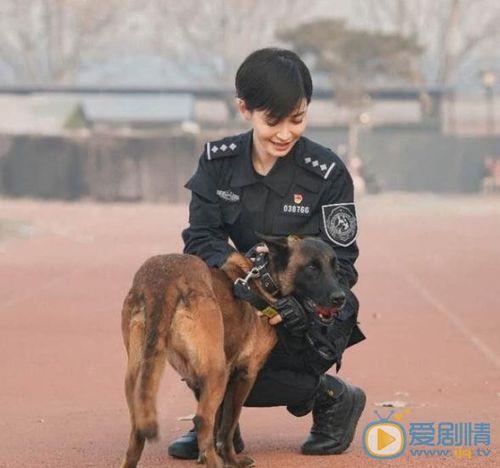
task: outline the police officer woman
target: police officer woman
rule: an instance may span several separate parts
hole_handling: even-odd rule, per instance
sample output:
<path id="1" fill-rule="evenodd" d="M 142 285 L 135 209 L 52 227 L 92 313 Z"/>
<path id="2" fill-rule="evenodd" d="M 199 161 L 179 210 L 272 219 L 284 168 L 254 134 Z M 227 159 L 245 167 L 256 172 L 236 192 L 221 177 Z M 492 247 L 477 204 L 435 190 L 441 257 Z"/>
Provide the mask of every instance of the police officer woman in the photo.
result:
<path id="1" fill-rule="evenodd" d="M 365 404 L 365 392 L 325 373 L 335 362 L 339 370 L 343 349 L 365 339 L 357 325 L 358 301 L 350 289 L 358 281 L 354 264 L 358 256 L 356 241 L 357 224 L 353 199 L 353 184 L 345 165 L 335 153 L 303 136 L 307 123 L 307 113 L 312 93 L 312 81 L 308 68 L 296 54 L 289 50 L 266 48 L 254 52 L 240 65 L 235 80 L 239 112 L 253 127 L 249 132 L 207 143 L 195 173 L 185 186 L 192 192 L 188 229 L 183 230 L 184 252 L 200 256 L 210 267 L 220 267 L 234 249 L 228 242 L 230 238 L 238 252 L 245 252 L 260 241 L 255 232 L 275 236 L 293 234 L 319 237 L 331 245 L 338 256 L 340 280 L 346 296 L 346 302 L 339 316 L 328 326 L 305 323 L 304 312 L 295 300 L 283 301 L 279 314 L 269 322 L 280 328 L 280 338 L 259 375 L 245 405 L 252 407 L 285 406 L 293 415 L 302 416 L 312 411 L 313 423 L 310 435 L 301 448 L 304 454 L 337 454 L 346 450 L 352 441 L 357 423 Z M 196 433 L 194 429 L 170 445 L 169 454 L 175 458 L 197 459 L 198 453 Z M 235 435 L 235 447 L 238 453 L 244 448 L 241 436 L 238 430 Z M 316 327 L 315 333 L 306 333 L 310 327 Z"/>

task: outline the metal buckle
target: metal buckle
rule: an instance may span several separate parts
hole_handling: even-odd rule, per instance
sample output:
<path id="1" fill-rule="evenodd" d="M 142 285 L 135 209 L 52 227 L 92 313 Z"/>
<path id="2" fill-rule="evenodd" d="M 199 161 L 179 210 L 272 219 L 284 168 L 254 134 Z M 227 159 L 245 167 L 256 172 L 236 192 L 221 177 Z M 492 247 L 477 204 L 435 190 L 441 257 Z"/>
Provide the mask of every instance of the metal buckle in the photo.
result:
<path id="1" fill-rule="evenodd" d="M 260 269 L 256 267 L 253 267 L 249 272 L 244 279 L 245 282 L 248 282 L 249 279 L 259 277 L 260 275 Z"/>
<path id="2" fill-rule="evenodd" d="M 244 278 L 236 278 L 235 283 L 241 284 L 245 286 L 247 285 L 249 280 L 253 278 L 258 277 L 260 274 L 259 269 L 255 267 L 253 267 Z"/>

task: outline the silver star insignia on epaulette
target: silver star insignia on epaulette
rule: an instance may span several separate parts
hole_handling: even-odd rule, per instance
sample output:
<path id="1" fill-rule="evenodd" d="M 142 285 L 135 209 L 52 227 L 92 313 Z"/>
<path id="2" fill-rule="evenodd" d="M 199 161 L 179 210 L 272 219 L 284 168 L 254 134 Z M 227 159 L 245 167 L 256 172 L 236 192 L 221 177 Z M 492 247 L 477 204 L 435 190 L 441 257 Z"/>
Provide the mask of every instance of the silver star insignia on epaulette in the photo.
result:
<path id="1" fill-rule="evenodd" d="M 320 170 L 324 173 L 325 173 L 323 177 L 326 179 L 335 165 L 335 163 L 333 163 L 329 166 L 323 163 L 321 165 L 318 160 L 314 160 L 310 157 L 309 156 L 304 158 L 304 163 L 312 165 L 310 166 L 316 167 L 319 165 Z"/>

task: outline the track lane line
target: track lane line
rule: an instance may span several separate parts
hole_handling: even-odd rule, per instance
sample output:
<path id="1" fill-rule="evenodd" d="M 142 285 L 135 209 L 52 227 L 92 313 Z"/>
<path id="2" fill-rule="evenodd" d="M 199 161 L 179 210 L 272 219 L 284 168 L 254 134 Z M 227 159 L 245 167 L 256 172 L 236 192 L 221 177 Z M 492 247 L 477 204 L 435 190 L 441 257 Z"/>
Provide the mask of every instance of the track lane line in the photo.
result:
<path id="1" fill-rule="evenodd" d="M 450 321 L 459 332 L 489 361 L 498 369 L 500 369 L 500 359 L 498 355 L 478 337 L 468 329 L 460 318 L 459 318 L 435 296 L 412 274 L 406 272 L 402 272 L 402 275 L 406 282 L 414 288 L 420 296 Z"/>

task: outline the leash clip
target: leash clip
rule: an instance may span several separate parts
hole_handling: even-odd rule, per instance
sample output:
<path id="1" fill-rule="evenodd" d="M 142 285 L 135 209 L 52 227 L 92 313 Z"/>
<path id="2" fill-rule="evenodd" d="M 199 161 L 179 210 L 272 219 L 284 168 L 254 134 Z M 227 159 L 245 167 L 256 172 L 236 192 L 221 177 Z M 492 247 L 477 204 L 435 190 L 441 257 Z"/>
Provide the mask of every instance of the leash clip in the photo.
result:
<path id="1" fill-rule="evenodd" d="M 244 286 L 247 286 L 249 280 L 253 278 L 259 277 L 260 273 L 259 269 L 255 267 L 253 267 L 247 274 L 244 278 L 238 278 L 235 280 L 235 284 L 240 284 Z"/>
<path id="2" fill-rule="evenodd" d="M 259 277 L 260 275 L 260 270 L 259 268 L 254 266 L 248 273 L 244 279 L 243 280 L 246 284 L 250 279 Z"/>

